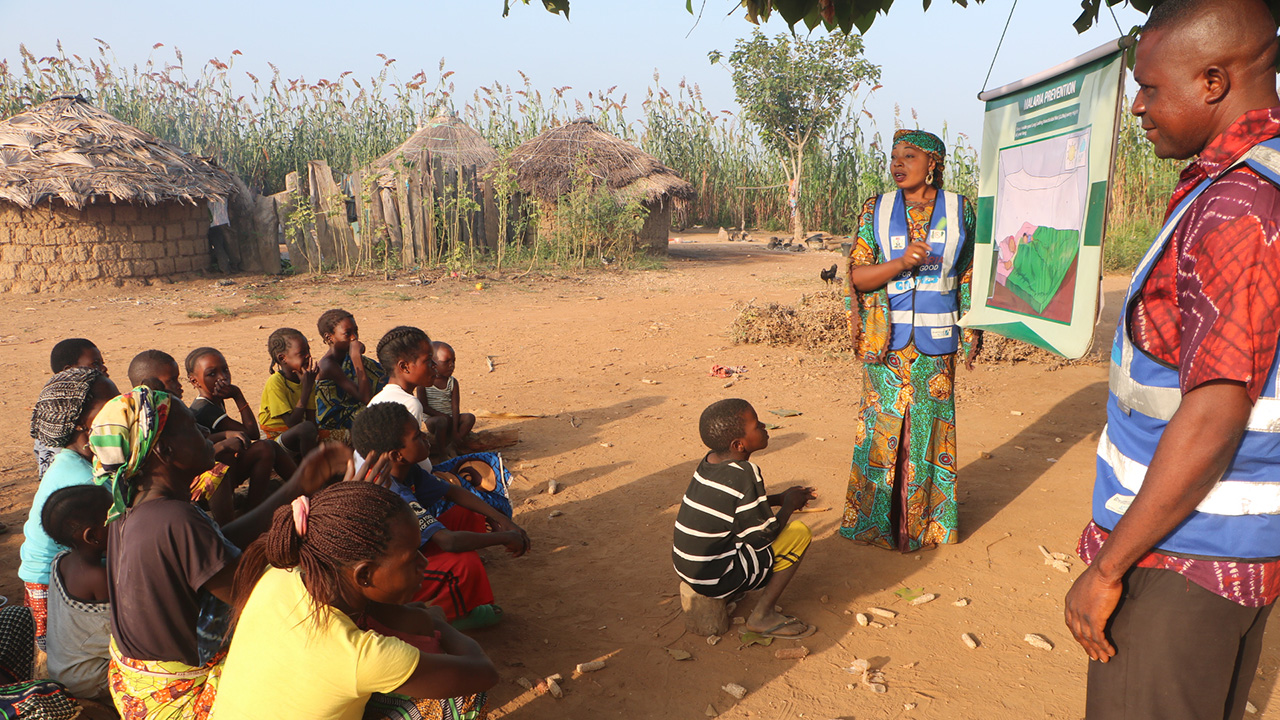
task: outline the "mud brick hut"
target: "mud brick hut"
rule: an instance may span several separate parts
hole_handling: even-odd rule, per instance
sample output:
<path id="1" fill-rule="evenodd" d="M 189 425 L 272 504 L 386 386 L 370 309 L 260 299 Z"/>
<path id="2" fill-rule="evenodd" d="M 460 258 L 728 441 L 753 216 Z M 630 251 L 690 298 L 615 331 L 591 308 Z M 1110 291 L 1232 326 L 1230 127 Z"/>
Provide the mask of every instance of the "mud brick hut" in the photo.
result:
<path id="1" fill-rule="evenodd" d="M 638 236 L 640 244 L 662 253 L 667 251 L 672 214 L 677 205 L 690 202 L 696 195 L 694 187 L 652 156 L 619 138 L 599 129 L 590 120 L 580 119 L 548 131 L 514 149 L 508 159 L 521 191 L 533 195 L 540 203 L 552 203 L 570 191 L 581 167 L 586 167 L 596 182 L 602 184 L 621 202 L 639 201 L 649 212 Z"/>
<path id="2" fill-rule="evenodd" d="M 417 130 L 401 145 L 374 161 L 374 168 L 384 172 L 394 170 L 395 161 L 401 157 L 406 164 L 414 162 L 424 150 L 441 159 L 445 167 L 457 167 L 474 166 L 480 174 L 498 159 L 498 152 L 476 131 L 451 114 L 445 114 L 433 118 Z"/>
<path id="3" fill-rule="evenodd" d="M 61 96 L 0 123 L 0 291 L 35 292 L 84 281 L 158 277 L 206 269 L 210 266 L 208 200 L 228 197 L 233 191 L 233 176 L 208 161 L 128 125 L 77 96 Z"/>

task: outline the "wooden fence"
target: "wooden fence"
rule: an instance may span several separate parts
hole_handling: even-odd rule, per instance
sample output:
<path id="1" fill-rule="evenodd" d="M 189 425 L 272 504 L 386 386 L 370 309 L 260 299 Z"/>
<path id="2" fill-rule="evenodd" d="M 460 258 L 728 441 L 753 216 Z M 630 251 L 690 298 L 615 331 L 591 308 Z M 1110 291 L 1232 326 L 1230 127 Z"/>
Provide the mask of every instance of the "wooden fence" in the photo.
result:
<path id="1" fill-rule="evenodd" d="M 451 252 L 497 252 L 500 245 L 526 241 L 516 233 L 521 202 L 518 196 L 505 203 L 498 202 L 493 184 L 475 165 L 450 165 L 445 157 L 425 151 L 399 157 L 388 170 L 366 168 L 349 175 L 341 188 L 325 161 L 309 161 L 305 179 L 293 172 L 286 177 L 286 191 L 273 196 L 291 263 L 297 271 L 350 270 L 360 267 L 390 267 L 397 260 L 402 267 L 434 267 L 445 261 Z M 499 207 L 508 209 L 507 223 L 500 222 Z"/>

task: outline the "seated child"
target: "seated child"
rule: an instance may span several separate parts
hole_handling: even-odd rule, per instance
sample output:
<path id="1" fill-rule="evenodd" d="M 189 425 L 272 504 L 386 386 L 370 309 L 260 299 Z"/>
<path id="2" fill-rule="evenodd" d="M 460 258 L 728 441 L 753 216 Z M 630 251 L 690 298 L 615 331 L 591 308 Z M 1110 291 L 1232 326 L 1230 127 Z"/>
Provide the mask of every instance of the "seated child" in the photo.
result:
<path id="1" fill-rule="evenodd" d="M 319 368 L 312 358 L 308 341 L 300 331 L 292 328 L 279 328 L 271 333 L 268 340 L 268 350 L 271 358 L 270 375 L 263 389 L 258 421 L 267 437 L 281 443 L 297 460 L 305 456 L 318 444 L 319 436 L 316 420 L 316 402 L 314 387 Z"/>
<path id="2" fill-rule="evenodd" d="M 262 504 L 221 528 L 189 500 L 191 482 L 214 465 L 213 451 L 188 408 L 167 394 L 143 386 L 107 402 L 95 420 L 90 439 L 95 459 L 96 481 L 112 492 L 112 505 L 108 512 L 107 570 L 111 621 L 109 686 L 116 709 L 130 718 L 205 718 L 211 706 L 222 655 L 202 653 L 202 630 L 217 625 L 218 618 L 206 614 L 213 598 L 229 603 L 239 553 L 268 528 L 274 511 L 300 495 L 313 494 L 337 476 L 369 481 L 350 467 L 350 451 L 339 444 L 327 444 L 306 457 L 292 477 Z"/>
<path id="3" fill-rule="evenodd" d="M 432 342 L 436 368 L 434 383 L 418 388 L 417 395 L 430 422 L 438 417 L 441 432 L 436 432 L 436 437 L 441 450 L 450 449 L 459 451 L 477 421 L 474 414 L 460 412 L 460 388 L 453 375 L 456 364 L 456 356 L 452 347 L 443 341 Z"/>
<path id="4" fill-rule="evenodd" d="M 95 485 L 76 485 L 58 490 L 50 496 L 41 513 L 42 525 L 50 537 L 72 550 L 58 554 L 51 567 L 48 612 L 47 660 L 50 678 L 64 685 L 75 697 L 111 703 L 107 683 L 110 631 L 110 611 L 105 563 L 107 510 L 112 504 L 111 494 L 106 488 Z"/>
<path id="5" fill-rule="evenodd" d="M 18 575 L 24 585 L 25 604 L 31 608 L 36 624 L 36 638 L 39 648 L 45 648 L 48 588 L 50 583 L 50 566 L 57 555 L 67 549 L 45 532 L 40 519 L 44 505 L 53 493 L 62 488 L 93 483 L 92 457 L 89 440 L 91 426 L 104 405 L 119 393 L 110 379 L 94 368 L 74 367 L 55 374 L 44 387 L 36 403 L 32 418 L 32 434 L 45 445 L 56 450 L 53 461 L 39 482 L 23 532 Z"/>
<path id="6" fill-rule="evenodd" d="M 381 366 L 389 374 L 386 386 L 370 400 L 369 405 L 384 403 L 396 403 L 405 407 L 413 418 L 422 426 L 427 420 L 422 404 L 414 393 L 419 388 L 434 382 L 435 367 L 431 340 L 425 332 L 415 327 L 399 326 L 390 330 L 379 340 L 376 351 Z M 426 456 L 420 464 L 429 473 L 433 467 L 430 458 Z"/>
<path id="7" fill-rule="evenodd" d="M 271 493 L 270 481 L 273 471 L 281 478 L 291 477 L 297 466 L 286 449 L 274 441 L 261 439 L 256 416 L 241 390 L 231 383 L 231 376 L 225 357 L 215 348 L 201 347 L 190 352 L 184 362 L 189 381 L 199 394 L 189 406 L 198 423 L 215 434 L 239 433 L 244 435 L 247 447 L 235 453 L 232 462 L 201 477 L 200 496 L 208 496 L 211 513 L 217 522 L 224 524 L 234 518 L 233 492 L 247 477 L 249 482 L 248 508 L 255 507 Z M 239 420 L 231 418 L 225 411 L 226 400 L 234 401 L 239 414 Z"/>
<path id="8" fill-rule="evenodd" d="M 320 360 L 316 384 L 317 421 L 320 429 L 328 432 L 331 439 L 349 443 L 349 432 L 354 414 L 364 407 L 386 385 L 386 373 L 377 361 L 364 356 L 365 346 L 359 339 L 358 327 L 352 314 L 342 309 L 331 309 L 322 314 L 317 323 L 317 328 L 328 349 Z"/>
<path id="9" fill-rule="evenodd" d="M 517 558 L 528 551 L 530 544 L 529 536 L 508 517 L 493 508 L 464 488 L 441 480 L 417 464 L 430 453 L 429 441 L 418 423 L 403 406 L 396 403 L 372 404 L 357 414 L 352 427 L 352 439 L 358 452 L 366 457 L 389 456 L 393 490 L 408 503 L 416 515 L 421 532 L 420 545 L 428 563 L 420 588 L 412 598 L 443 607 L 448 620 L 461 629 L 484 627 L 497 623 L 501 618 L 483 565 L 475 549 L 502 545 Z M 456 504 L 439 518 L 434 517 L 423 508 L 444 497 Z"/>
<path id="10" fill-rule="evenodd" d="M 154 380 L 160 385 L 162 390 L 180 399 L 184 396 L 181 381 L 181 371 L 175 359 L 169 353 L 156 349 L 149 349 L 138 353 L 130 362 L 127 373 L 131 388 L 149 384 L 147 380 Z"/>
<path id="11" fill-rule="evenodd" d="M 700 418 L 700 437 L 710 451 L 700 463 L 684 496 L 675 522 L 673 560 L 677 574 L 700 595 L 716 598 L 736 598 L 748 591 L 764 589 L 744 627 L 765 637 L 795 640 L 813 635 L 817 628 L 774 610 L 780 596 L 792 578 L 812 538 L 809 528 L 801 521 L 789 521 L 792 514 L 814 498 L 813 488 L 794 486 L 777 495 L 767 495 L 759 467 L 749 461 L 751 454 L 768 446 L 768 433 L 748 401 L 728 398 L 707 406 Z M 776 517 L 769 506 L 781 506 Z"/>
<path id="12" fill-rule="evenodd" d="M 438 610 L 409 606 L 424 568 L 419 546 L 419 522 L 402 499 L 373 482 L 343 482 L 275 511 L 269 531 L 246 549 L 235 577 L 234 604 L 238 618 L 211 717 L 215 720 L 257 720 L 268 707 L 276 720 L 339 720 L 364 717 L 397 705 L 398 697 L 374 695 L 386 692 L 413 698 L 442 698 L 428 711 L 423 700 L 403 699 L 404 706 L 418 706 L 412 717 L 484 717 L 482 693 L 497 683 L 499 674 L 478 644 L 440 620 Z"/>
<path id="13" fill-rule="evenodd" d="M 50 365 L 52 372 L 56 374 L 72 367 L 88 367 L 96 369 L 104 376 L 109 376 L 101 353 L 94 343 L 84 338 L 67 338 L 55 344 L 50 353 Z M 58 449 L 45 446 L 40 440 L 33 435 L 34 441 L 33 450 L 37 460 L 38 479 L 43 476 Z"/>

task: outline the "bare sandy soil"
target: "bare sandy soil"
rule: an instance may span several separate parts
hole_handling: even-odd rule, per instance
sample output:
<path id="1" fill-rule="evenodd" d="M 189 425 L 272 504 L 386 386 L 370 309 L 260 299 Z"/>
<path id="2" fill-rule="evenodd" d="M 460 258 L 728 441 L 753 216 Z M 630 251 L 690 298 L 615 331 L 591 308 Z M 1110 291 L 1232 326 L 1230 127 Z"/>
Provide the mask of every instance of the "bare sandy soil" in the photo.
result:
<path id="1" fill-rule="evenodd" d="M 837 536 L 860 388 L 859 368 L 849 361 L 783 348 L 731 345 L 726 338 L 736 300 L 796 302 L 801 294 L 822 288 L 817 272 L 837 258 L 830 253 L 772 253 L 758 245 L 720 242 L 701 234 L 697 243 L 674 244 L 666 270 L 635 273 L 601 272 L 580 278 L 496 279 L 447 279 L 421 286 L 369 278 L 240 278 L 225 288 L 206 280 L 141 288 L 102 289 L 79 295 L 0 296 L 1 431 L 10 441 L 0 448 L 0 517 L 11 529 L 0 540 L 0 593 L 21 600 L 16 558 L 35 480 L 27 429 L 32 404 L 46 378 L 49 348 L 60 338 L 83 335 L 98 342 L 116 379 L 136 352 L 154 346 L 180 357 L 199 344 L 222 348 L 247 397 L 257 398 L 267 374 L 267 333 L 282 324 L 302 329 L 318 344 L 314 321 L 322 310 L 339 305 L 353 312 L 368 343 L 396 324 L 415 324 L 456 347 L 464 410 L 540 414 L 532 420 L 482 420 L 482 428 L 518 428 L 522 441 L 504 454 L 517 476 L 512 492 L 517 518 L 534 539 L 533 551 L 523 559 L 487 552 L 492 581 L 507 618 L 500 627 L 475 633 L 505 678 L 490 694 L 495 718 L 622 718 L 817 718 L 1077 718 L 1083 716 L 1085 657 L 1062 624 L 1062 597 L 1082 565 L 1074 556 L 1075 539 L 1088 519 L 1095 446 L 1104 418 L 1106 371 L 1101 365 L 1052 368 L 1026 363 L 983 366 L 958 378 L 962 543 L 907 556 L 858 545 Z M 776 421 L 769 449 L 755 456 L 772 488 L 801 482 L 818 487 L 821 512 L 805 515 L 816 541 L 782 603 L 784 610 L 819 626 L 806 660 L 777 660 L 774 652 L 795 642 L 741 648 L 734 630 L 715 646 L 684 631 L 669 553 L 675 510 L 699 458 L 696 418 L 708 403 L 727 396 L 747 397 L 761 411 L 788 408 L 804 413 Z M 1280 648 L 1272 633 L 1251 698 L 1265 718 L 1273 699 Z M 884 672 L 888 692 L 874 695 L 845 670 L 858 657 Z M 526 691 L 514 681 L 564 674 L 564 699 Z M 900 613 L 883 628 L 860 627 L 853 616 L 875 605 Z M 1106 343 L 1125 278 L 1107 278 L 1110 307 L 1098 334 Z M 707 372 L 713 364 L 748 366 L 748 372 L 730 388 Z M 912 607 L 893 593 L 906 586 L 938 594 L 935 602 Z M 1072 554 L 1070 574 L 1044 564 L 1038 546 Z M 573 679 L 575 664 L 605 658 L 606 669 Z M 1026 633 L 1041 633 L 1055 645 L 1049 652 L 1024 643 Z M 735 682 L 749 691 L 740 702 L 720 689 Z M 565 488 L 552 497 L 544 492 L 551 477 Z M 961 644 L 962 632 L 977 637 L 977 650 Z M 687 651 L 693 659 L 677 661 L 668 649 Z"/>

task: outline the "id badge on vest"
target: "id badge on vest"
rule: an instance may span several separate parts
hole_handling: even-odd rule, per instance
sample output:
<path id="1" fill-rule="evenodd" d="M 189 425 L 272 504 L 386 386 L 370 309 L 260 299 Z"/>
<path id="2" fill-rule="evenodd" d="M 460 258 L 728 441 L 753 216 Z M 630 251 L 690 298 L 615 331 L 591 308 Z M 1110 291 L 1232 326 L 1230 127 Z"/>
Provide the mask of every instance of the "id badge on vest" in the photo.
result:
<path id="1" fill-rule="evenodd" d="M 912 290 L 916 287 L 916 278 L 909 276 L 892 281 L 889 287 L 890 294 L 899 294 L 908 292 Z"/>
<path id="2" fill-rule="evenodd" d="M 907 237 L 903 235 L 895 235 L 890 237 L 890 244 L 891 250 L 896 251 L 905 250 L 907 243 Z"/>

